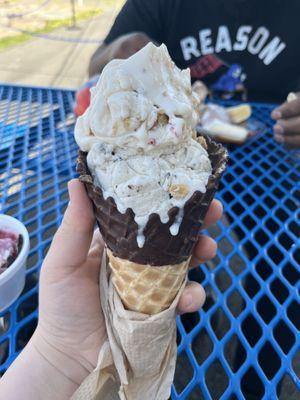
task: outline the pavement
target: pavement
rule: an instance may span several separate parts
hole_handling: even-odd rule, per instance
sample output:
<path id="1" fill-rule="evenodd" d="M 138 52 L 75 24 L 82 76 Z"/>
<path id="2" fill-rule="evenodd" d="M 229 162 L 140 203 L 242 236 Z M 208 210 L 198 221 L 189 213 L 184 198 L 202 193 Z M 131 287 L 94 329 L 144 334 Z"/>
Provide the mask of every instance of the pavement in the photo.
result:
<path id="1" fill-rule="evenodd" d="M 76 88 L 82 84 L 87 77 L 87 71 L 89 60 L 91 56 L 98 46 L 98 44 L 82 43 L 78 43 L 45 39 L 41 38 L 33 38 L 33 39 L 0 52 L 0 82 L 34 86 L 47 86 L 69 88 Z M 78 23 L 78 29 L 72 30 L 65 28 L 60 29 L 48 34 L 49 36 L 53 35 L 68 39 L 80 38 L 81 39 L 103 40 L 113 22 L 118 10 L 117 6 L 116 8 L 106 12 L 97 17 Z"/>

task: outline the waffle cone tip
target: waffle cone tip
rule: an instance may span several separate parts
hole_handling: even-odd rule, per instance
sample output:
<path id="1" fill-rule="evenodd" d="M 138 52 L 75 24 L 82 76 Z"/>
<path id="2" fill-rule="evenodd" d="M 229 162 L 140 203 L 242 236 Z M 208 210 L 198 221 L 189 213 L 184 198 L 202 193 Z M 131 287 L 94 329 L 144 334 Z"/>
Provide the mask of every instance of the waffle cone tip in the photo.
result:
<path id="1" fill-rule="evenodd" d="M 135 263 L 131 261 L 122 259 L 114 256 L 108 248 L 107 253 L 114 286 L 120 297 L 124 305 L 128 310 L 145 313 L 151 315 L 158 313 L 168 308 L 172 303 L 179 291 L 185 281 L 186 276 L 189 263 L 189 259 L 176 265 L 168 265 L 160 266 L 156 268 L 150 265 L 146 265 Z"/>

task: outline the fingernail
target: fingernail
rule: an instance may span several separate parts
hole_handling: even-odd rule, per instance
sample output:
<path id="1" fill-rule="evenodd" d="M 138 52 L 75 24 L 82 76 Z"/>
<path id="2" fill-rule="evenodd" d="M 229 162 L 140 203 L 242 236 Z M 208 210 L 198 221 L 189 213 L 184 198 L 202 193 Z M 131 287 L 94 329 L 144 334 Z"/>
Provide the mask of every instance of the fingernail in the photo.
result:
<path id="1" fill-rule="evenodd" d="M 73 194 L 74 182 L 76 181 L 73 179 L 71 180 L 67 183 L 67 184 L 69 196 L 70 201 L 72 200 Z"/>
<path id="2" fill-rule="evenodd" d="M 278 119 L 282 118 L 282 114 L 281 111 L 275 109 L 271 114 L 272 118 L 274 119 Z"/>
<path id="3" fill-rule="evenodd" d="M 279 143 L 283 143 L 284 141 L 284 140 L 283 136 L 275 134 L 274 137 L 275 140 Z"/>
<path id="4" fill-rule="evenodd" d="M 187 294 L 185 297 L 184 302 L 184 309 L 186 310 L 190 309 L 193 303 L 193 299 L 191 294 Z"/>
<path id="5" fill-rule="evenodd" d="M 283 129 L 282 125 L 278 124 L 275 124 L 273 130 L 274 128 L 274 133 L 278 135 L 280 135 L 284 133 L 284 127 Z"/>

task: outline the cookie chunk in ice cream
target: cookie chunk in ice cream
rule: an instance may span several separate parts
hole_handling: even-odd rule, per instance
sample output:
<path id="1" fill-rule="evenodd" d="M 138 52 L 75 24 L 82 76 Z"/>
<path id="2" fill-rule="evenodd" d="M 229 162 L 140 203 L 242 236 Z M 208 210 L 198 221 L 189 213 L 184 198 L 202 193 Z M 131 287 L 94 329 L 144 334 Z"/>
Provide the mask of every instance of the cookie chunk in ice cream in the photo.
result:
<path id="1" fill-rule="evenodd" d="M 189 69 L 181 70 L 175 66 L 169 55 L 165 44 L 158 47 L 150 43 L 127 60 L 114 60 L 105 67 L 97 84 L 91 91 L 91 103 L 85 114 L 78 118 L 75 129 L 75 138 L 81 150 L 87 153 L 87 163 L 95 184 L 101 188 L 105 199 L 112 196 L 120 213 L 125 213 L 128 208 L 133 210 L 135 220 L 138 226 L 137 242 L 139 247 L 143 247 L 144 239 L 143 231 L 151 214 L 158 214 L 162 223 L 168 223 L 170 208 L 179 207 L 179 213 L 170 228 L 171 235 L 177 235 L 183 215 L 183 206 L 196 191 L 205 193 L 208 180 L 212 172 L 212 167 L 207 151 L 196 139 L 195 128 L 198 118 L 199 100 L 196 94 L 192 92 Z"/>

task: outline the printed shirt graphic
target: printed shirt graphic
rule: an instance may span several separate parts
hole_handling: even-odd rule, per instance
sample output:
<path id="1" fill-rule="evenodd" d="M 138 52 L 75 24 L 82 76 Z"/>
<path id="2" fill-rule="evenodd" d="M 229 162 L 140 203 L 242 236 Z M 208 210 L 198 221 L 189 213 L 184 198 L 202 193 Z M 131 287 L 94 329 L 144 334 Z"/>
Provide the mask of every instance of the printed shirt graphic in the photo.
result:
<path id="1" fill-rule="evenodd" d="M 281 101 L 285 99 L 288 92 L 300 90 L 300 32 L 297 27 L 300 13 L 300 0 L 180 0 L 128 0 L 116 20 L 105 41 L 107 45 L 121 35 L 135 31 L 143 32 L 159 43 L 165 42 L 173 59 L 180 68 L 190 67 L 192 80 L 201 79 L 215 91 L 223 91 L 232 92 L 244 86 L 248 89 L 249 99 L 272 101 Z"/>
<path id="2" fill-rule="evenodd" d="M 232 93 L 232 97 L 237 92 L 244 90 L 244 82 L 246 79 L 246 75 L 243 71 L 242 67 L 238 64 L 234 64 L 230 67 L 213 54 L 202 56 L 193 64 L 189 66 L 192 80 L 196 80 L 198 79 L 204 81 L 214 93 Z"/>

